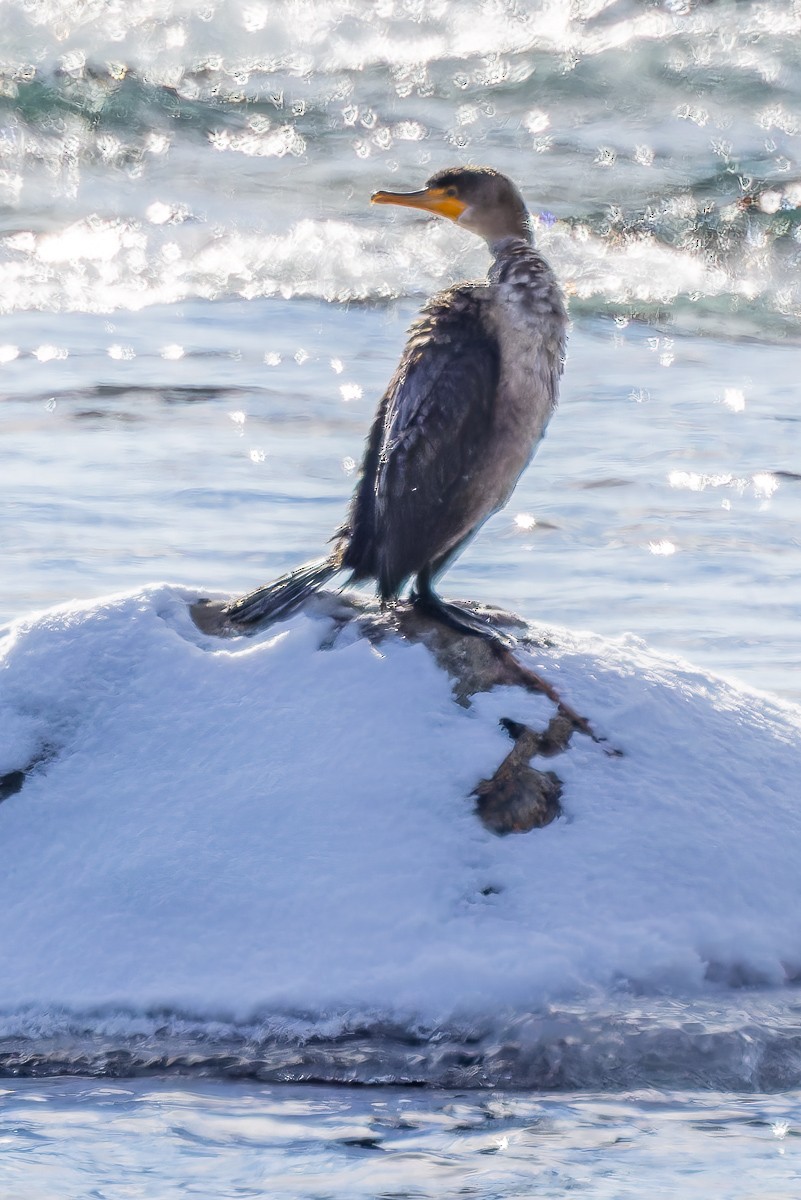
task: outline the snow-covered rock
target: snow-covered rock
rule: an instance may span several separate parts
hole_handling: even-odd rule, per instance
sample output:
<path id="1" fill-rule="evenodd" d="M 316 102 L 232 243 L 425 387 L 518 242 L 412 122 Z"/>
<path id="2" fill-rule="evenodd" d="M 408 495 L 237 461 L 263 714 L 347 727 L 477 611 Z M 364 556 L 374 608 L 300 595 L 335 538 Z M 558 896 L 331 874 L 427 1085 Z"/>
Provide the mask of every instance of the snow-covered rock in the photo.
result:
<path id="1" fill-rule="evenodd" d="M 43 1037 L 80 1016 L 86 1031 L 120 1013 L 119 1037 L 156 1012 L 200 1023 L 299 1022 L 329 1031 L 377 1021 L 437 1030 L 505 1015 L 509 1019 L 619 993 L 697 997 L 731 983 L 779 986 L 801 977 L 801 712 L 654 654 L 635 641 L 610 642 L 588 634 L 534 629 L 523 663 L 547 679 L 606 742 L 578 734 L 548 764 L 562 780 L 561 817 L 530 835 L 498 838 L 476 819 L 473 791 L 510 752 L 501 717 L 539 731 L 554 717 L 554 704 L 543 695 L 505 685 L 457 704 L 452 680 L 422 643 L 332 635 L 332 621 L 303 615 L 251 637 L 220 640 L 192 624 L 187 590 L 163 586 L 51 610 L 7 626 L 0 637 L 0 776 L 37 764 L 1 806 L 0 1035 Z"/>

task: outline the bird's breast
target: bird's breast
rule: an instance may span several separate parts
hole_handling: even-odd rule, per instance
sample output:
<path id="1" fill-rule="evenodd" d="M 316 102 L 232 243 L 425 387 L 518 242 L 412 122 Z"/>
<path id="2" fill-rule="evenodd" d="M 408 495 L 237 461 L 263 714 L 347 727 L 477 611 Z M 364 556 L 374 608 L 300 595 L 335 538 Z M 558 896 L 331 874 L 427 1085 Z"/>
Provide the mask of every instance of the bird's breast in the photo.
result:
<path id="1" fill-rule="evenodd" d="M 565 318 L 558 290 L 554 303 L 545 300 L 533 305 L 522 289 L 497 290 L 488 314 L 500 350 L 500 373 L 493 415 L 493 457 L 504 468 L 493 489 L 497 505 L 504 503 L 543 435 L 557 402 L 559 377 L 564 353 Z"/>

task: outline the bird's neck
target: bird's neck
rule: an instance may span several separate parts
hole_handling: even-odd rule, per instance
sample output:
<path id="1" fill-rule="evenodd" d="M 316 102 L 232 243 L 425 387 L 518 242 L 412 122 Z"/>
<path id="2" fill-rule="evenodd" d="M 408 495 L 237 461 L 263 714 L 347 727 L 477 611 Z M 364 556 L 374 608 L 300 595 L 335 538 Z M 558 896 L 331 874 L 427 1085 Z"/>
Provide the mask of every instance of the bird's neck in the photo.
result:
<path id="1" fill-rule="evenodd" d="M 503 237 L 487 243 L 495 263 L 523 248 L 533 248 L 533 237 L 530 231 L 527 232 Z"/>
<path id="2" fill-rule="evenodd" d="M 525 238 L 512 237 L 504 239 L 494 247 L 494 258 L 488 273 L 488 284 L 498 285 L 508 294 L 519 298 L 525 293 L 529 298 L 536 293 L 546 292 L 556 297 L 561 311 L 561 294 L 548 264 L 529 240 Z"/>
<path id="3" fill-rule="evenodd" d="M 503 238 L 496 238 L 492 241 L 488 241 L 489 253 L 495 258 L 501 258 L 511 250 L 515 250 L 519 246 L 534 246 L 534 236 L 529 228 L 520 233 L 506 234 Z"/>

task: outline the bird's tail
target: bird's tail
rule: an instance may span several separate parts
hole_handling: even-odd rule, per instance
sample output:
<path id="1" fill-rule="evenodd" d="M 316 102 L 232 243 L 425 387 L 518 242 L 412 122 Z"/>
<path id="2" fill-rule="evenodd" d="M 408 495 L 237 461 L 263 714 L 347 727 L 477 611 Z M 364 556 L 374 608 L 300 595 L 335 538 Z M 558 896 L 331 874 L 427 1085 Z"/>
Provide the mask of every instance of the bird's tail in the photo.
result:
<path id="1" fill-rule="evenodd" d="M 341 569 L 339 556 L 335 554 L 328 558 L 310 563 L 293 570 L 270 584 L 232 602 L 225 608 L 225 616 L 233 623 L 239 625 L 250 625 L 257 622 L 277 620 L 288 616 L 303 604 L 306 598 L 318 589 Z"/>

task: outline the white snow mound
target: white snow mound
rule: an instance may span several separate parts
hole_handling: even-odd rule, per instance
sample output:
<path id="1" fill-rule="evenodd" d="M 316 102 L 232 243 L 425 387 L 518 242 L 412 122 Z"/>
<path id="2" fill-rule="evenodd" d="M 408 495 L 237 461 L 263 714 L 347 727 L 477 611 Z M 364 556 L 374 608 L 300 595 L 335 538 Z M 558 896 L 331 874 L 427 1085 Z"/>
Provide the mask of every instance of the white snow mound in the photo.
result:
<path id="1" fill-rule="evenodd" d="M 144 591 L 51 610 L 7 627 L 0 638 L 0 775 L 45 757 L 0 808 L 4 868 L 0 885 L 0 1010 L 165 1010 L 238 1020 L 256 1013 L 353 1011 L 414 1014 L 426 1022 L 464 1014 L 531 1010 L 549 1001 L 627 985 L 648 991 L 693 992 L 715 980 L 780 984 L 801 973 L 801 711 L 650 654 L 642 645 L 559 631 L 529 660 L 624 756 L 616 757 L 578 733 L 567 752 L 547 764 L 564 780 L 564 816 L 543 830 L 498 839 L 474 815 L 471 789 L 493 772 L 512 745 L 497 723 L 502 715 L 544 726 L 552 706 L 542 698 L 499 689 L 465 710 L 453 701 L 448 679 L 423 647 L 392 640 L 378 650 L 362 640 L 320 651 L 328 624 L 301 616 L 256 637 L 222 641 L 202 635 L 189 620 L 187 590 L 160 584 Z"/>

